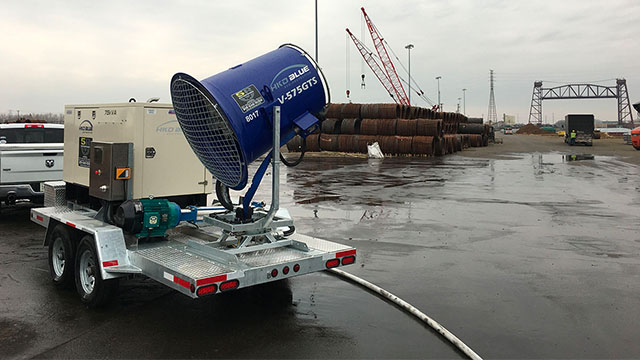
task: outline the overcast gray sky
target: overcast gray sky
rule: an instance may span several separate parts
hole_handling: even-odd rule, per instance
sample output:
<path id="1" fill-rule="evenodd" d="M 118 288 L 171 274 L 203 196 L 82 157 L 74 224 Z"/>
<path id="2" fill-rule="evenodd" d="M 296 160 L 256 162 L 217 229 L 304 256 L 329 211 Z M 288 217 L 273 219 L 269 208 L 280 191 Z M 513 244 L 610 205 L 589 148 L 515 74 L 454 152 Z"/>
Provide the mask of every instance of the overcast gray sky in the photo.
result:
<path id="1" fill-rule="evenodd" d="M 486 116 L 489 97 L 489 69 L 495 69 L 497 112 L 517 115 L 521 123 L 527 121 L 534 79 L 545 80 L 545 87 L 561 83 L 605 80 L 602 85 L 614 85 L 616 77 L 626 77 L 632 103 L 640 101 L 640 0 L 455 0 L 393 1 L 383 0 L 351 1 L 319 0 L 319 61 L 329 81 L 334 102 L 344 102 L 347 78 L 347 43 L 350 56 L 350 87 L 353 102 L 387 102 L 391 100 L 369 69 L 365 68 L 367 90 L 360 90 L 361 61 L 358 53 L 346 37 L 345 28 L 350 27 L 356 36 L 361 37 L 361 5 L 365 8 L 384 37 L 407 66 L 405 44 L 412 43 L 412 75 L 431 99 L 437 99 L 435 76 L 441 76 L 441 95 L 445 110 L 454 111 L 463 88 L 467 88 L 466 107 L 469 116 Z M 260 55 L 284 43 L 296 43 L 314 53 L 314 0 L 230 1 L 197 0 L 183 1 L 3 1 L 0 15 L 0 112 L 62 112 L 64 104 L 118 102 L 134 97 L 144 100 L 155 95 L 169 103 L 169 80 L 174 73 L 180 71 L 203 78 Z M 616 99 L 572 101 L 545 101 L 543 108 L 546 119 L 559 119 L 569 112 L 594 112 L 599 119 L 617 120 Z M 371 39 L 366 32 L 366 44 L 371 47 Z"/>

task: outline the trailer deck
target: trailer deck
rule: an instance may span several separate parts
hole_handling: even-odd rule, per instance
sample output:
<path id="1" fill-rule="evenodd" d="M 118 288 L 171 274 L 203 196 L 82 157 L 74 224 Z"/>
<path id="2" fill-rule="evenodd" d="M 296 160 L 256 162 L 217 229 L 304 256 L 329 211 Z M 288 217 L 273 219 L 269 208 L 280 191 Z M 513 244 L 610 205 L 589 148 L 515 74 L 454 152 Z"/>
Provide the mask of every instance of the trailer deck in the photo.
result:
<path id="1" fill-rule="evenodd" d="M 287 237 L 281 236 L 278 241 L 260 243 L 256 237 L 252 243 L 240 248 L 234 241 L 225 240 L 216 226 L 205 224 L 197 228 L 191 224 L 183 224 L 170 231 L 164 239 L 138 239 L 133 236 L 124 234 L 120 228 L 94 218 L 97 212 L 71 205 L 67 207 L 52 207 L 31 209 L 31 220 L 49 230 L 60 224 L 92 236 L 95 240 L 99 267 L 103 279 L 110 279 L 132 274 L 142 274 L 193 298 L 245 287 L 305 274 L 355 262 L 356 250 L 352 247 L 299 234 L 293 234 Z M 277 219 L 286 223 L 286 211 L 281 211 Z M 46 246 L 51 231 L 47 231 L 45 242 Z"/>

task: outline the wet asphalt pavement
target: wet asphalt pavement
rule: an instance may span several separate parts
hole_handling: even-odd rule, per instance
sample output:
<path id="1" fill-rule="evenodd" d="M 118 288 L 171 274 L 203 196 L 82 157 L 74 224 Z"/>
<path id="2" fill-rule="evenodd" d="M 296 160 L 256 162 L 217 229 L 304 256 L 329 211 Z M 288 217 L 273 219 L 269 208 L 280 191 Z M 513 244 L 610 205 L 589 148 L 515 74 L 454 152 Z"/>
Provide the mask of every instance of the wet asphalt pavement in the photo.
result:
<path id="1" fill-rule="evenodd" d="M 472 158 L 456 155 L 437 158 L 367 160 L 359 158 L 310 158 L 294 169 L 282 169 L 282 206 L 290 209 L 299 232 L 358 247 L 358 264 L 343 268 L 392 292 L 436 319 L 485 358 L 640 358 L 640 237 L 638 221 L 640 210 L 640 168 L 607 156 L 571 161 L 559 153 L 519 154 L 493 159 Z M 230 358 L 457 358 L 461 356 L 435 333 L 382 300 L 325 272 L 194 301 L 147 279 L 122 280 L 118 299 L 104 310 L 85 310 L 73 291 L 56 291 L 49 279 L 45 248 L 41 247 L 44 230 L 28 220 L 28 206 L 20 206 L 0 214 L 0 355 L 10 358 Z M 262 185 L 258 197 L 268 201 L 269 181 Z"/>

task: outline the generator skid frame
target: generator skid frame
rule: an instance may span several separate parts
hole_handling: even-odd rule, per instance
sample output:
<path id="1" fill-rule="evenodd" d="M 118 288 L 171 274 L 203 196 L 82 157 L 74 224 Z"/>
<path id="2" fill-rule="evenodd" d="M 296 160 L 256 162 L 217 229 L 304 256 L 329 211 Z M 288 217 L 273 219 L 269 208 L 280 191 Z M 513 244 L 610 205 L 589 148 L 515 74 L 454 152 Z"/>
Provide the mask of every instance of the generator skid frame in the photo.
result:
<path id="1" fill-rule="evenodd" d="M 190 207 L 181 211 L 191 213 L 193 221 L 182 224 L 167 232 L 167 237 L 150 241 L 125 232 L 119 227 L 105 222 L 102 213 L 66 200 L 65 192 L 65 182 L 45 182 L 45 203 L 48 207 L 31 209 L 31 220 L 47 229 L 43 245 L 48 246 L 55 227 L 62 227 L 76 239 L 85 239 L 88 234 L 96 249 L 97 267 L 103 280 L 118 278 L 138 274 L 144 275 L 186 295 L 195 298 L 292 277 L 355 263 L 356 248 L 283 230 L 294 226 L 287 210 L 279 208 L 279 147 L 274 146 L 271 154 L 264 161 L 272 163 L 272 203 L 268 211 L 261 207 L 254 210 L 250 221 L 237 222 L 235 213 L 222 208 Z M 274 113 L 274 144 L 280 144 L 279 119 L 280 111 L 278 107 Z M 263 174 L 257 174 L 253 181 L 257 186 Z"/>

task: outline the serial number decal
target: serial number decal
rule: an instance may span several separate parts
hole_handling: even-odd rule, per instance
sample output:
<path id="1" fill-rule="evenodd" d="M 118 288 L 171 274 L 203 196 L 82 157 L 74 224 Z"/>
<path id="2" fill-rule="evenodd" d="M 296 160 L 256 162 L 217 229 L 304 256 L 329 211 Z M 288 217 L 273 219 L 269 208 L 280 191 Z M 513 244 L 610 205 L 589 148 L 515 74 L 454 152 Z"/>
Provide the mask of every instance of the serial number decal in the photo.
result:
<path id="1" fill-rule="evenodd" d="M 248 115 L 245 116 L 246 122 L 248 123 L 257 118 L 258 116 L 258 110 L 256 110 L 254 111 Z"/>
<path id="2" fill-rule="evenodd" d="M 106 110 L 104 110 L 104 115 L 109 116 L 113 115 L 117 115 L 117 110 L 113 109 L 114 110 L 108 109 Z"/>
<path id="3" fill-rule="evenodd" d="M 302 83 L 289 91 L 278 98 L 279 103 L 282 104 L 287 101 L 291 100 L 298 95 L 307 90 L 318 83 L 318 82 L 315 76 L 314 77 Z"/>
<path id="4" fill-rule="evenodd" d="M 245 113 L 265 103 L 265 100 L 256 87 L 252 84 L 241 90 L 233 94 L 232 96 L 235 101 L 242 111 Z"/>

